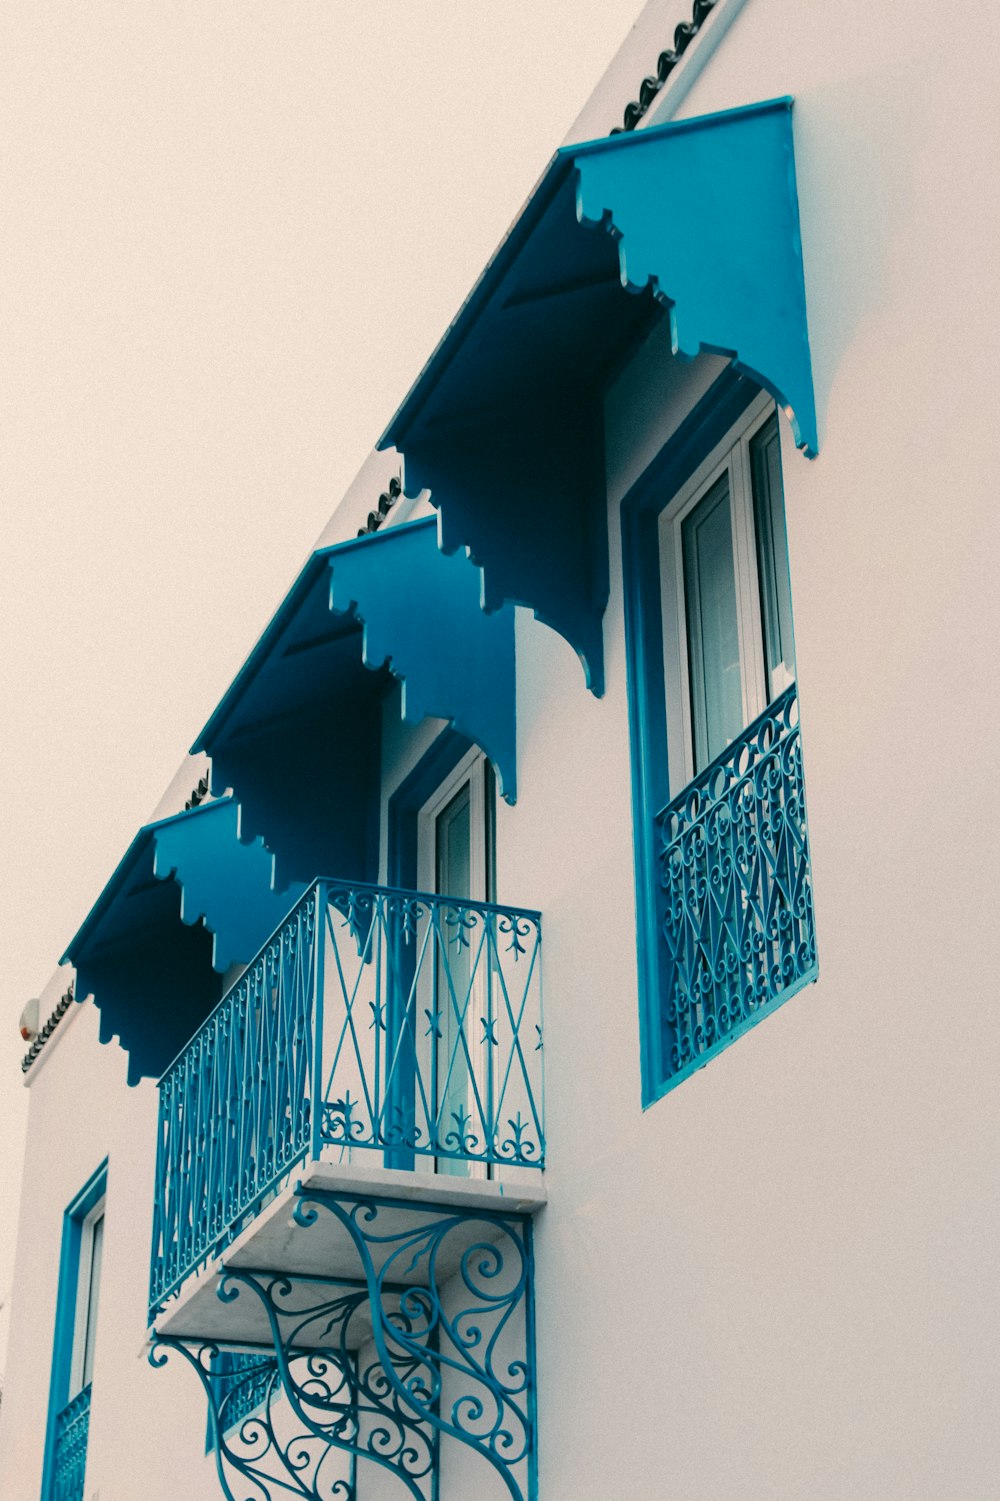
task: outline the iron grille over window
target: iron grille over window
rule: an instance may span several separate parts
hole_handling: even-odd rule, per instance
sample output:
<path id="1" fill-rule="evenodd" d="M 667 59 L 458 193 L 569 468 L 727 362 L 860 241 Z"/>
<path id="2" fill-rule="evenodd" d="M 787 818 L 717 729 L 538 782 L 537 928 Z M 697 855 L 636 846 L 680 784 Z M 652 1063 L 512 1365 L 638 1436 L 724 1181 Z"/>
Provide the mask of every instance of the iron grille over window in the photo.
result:
<path id="1" fill-rule="evenodd" d="M 732 383 L 711 398 L 709 414 L 692 415 L 701 449 L 677 439 L 682 458 L 661 457 L 624 511 L 624 529 L 630 657 L 642 981 L 644 986 L 644 1091 L 647 1102 L 677 1083 L 816 975 L 816 950 L 796 682 L 778 423 L 772 400 Z"/>

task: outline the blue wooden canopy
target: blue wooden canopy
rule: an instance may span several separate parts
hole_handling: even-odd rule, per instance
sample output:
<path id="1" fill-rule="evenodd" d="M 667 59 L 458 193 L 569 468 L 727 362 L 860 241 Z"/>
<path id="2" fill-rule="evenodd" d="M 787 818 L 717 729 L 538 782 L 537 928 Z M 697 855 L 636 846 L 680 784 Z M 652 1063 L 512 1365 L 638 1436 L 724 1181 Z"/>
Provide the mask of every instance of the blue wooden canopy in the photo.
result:
<path id="1" fill-rule="evenodd" d="M 464 556 L 445 556 L 438 547 L 435 517 L 379 531 L 314 553 L 193 747 L 212 756 L 212 788 L 232 791 L 240 807 L 240 837 L 263 836 L 274 857 L 274 885 L 331 874 L 360 880 L 377 878 L 379 794 L 383 702 L 391 685 L 401 682 L 401 718 L 414 724 L 427 717 L 441 718 L 491 758 L 503 796 L 513 802 L 516 790 L 514 613 L 510 607 L 489 616 L 480 609 L 480 578 Z"/>
<path id="2" fill-rule="evenodd" d="M 817 443 L 789 99 L 778 100 L 560 149 L 380 441 L 404 453 L 406 493 L 429 489 L 440 516 L 444 551 L 465 547 L 483 573 L 483 607 L 493 609 L 510 600 L 529 606 L 577 649 L 594 692 L 603 690 L 602 616 L 609 595 L 603 445 L 603 396 L 607 385 L 658 318 L 669 317 L 674 354 L 692 357 L 703 351 L 730 356 L 736 369 L 770 391 L 791 421 L 797 443 L 812 456 Z"/>
<path id="3" fill-rule="evenodd" d="M 76 967 L 76 999 L 92 995 L 100 1013 L 100 1041 L 107 1042 L 117 1036 L 129 1055 L 128 1082 L 159 1075 L 221 997 L 223 975 L 231 966 L 248 964 L 280 922 L 303 888 L 277 893 L 270 887 L 271 859 L 260 840 L 247 846 L 237 839 L 238 810 L 232 798 L 223 798 L 141 828 L 62 958 Z"/>

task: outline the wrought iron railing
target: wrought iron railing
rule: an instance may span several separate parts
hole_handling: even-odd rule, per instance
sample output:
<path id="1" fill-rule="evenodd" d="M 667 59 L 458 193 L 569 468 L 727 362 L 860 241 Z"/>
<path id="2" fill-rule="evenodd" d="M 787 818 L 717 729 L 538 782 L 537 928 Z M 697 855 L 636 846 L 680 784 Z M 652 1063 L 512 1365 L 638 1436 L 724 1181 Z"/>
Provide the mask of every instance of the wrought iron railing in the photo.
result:
<path id="1" fill-rule="evenodd" d="M 491 1163 L 541 1168 L 545 1154 L 542 1115 L 540 917 L 534 912 L 425 894 L 323 880 L 311 887 L 164 1075 L 160 1091 L 150 1302 L 154 1310 L 208 1257 L 219 1252 L 297 1162 L 329 1154 L 342 1159 L 367 1148 L 383 1152 L 386 1166 L 416 1168 L 419 1158 L 440 1172 L 486 1171 Z"/>
<path id="2" fill-rule="evenodd" d="M 50 1494 L 51 1501 L 83 1501 L 86 1460 L 88 1446 L 91 1387 L 87 1384 L 56 1417 L 52 1456 L 52 1482 Z"/>
<path id="3" fill-rule="evenodd" d="M 206 1444 L 206 1451 L 216 1447 L 220 1436 L 239 1426 L 266 1402 L 277 1384 L 277 1359 L 261 1350 L 239 1351 L 220 1351 L 213 1347 L 214 1353 L 208 1373 L 212 1398 Z"/>
<path id="4" fill-rule="evenodd" d="M 811 878 L 796 691 L 793 683 L 718 758 L 657 815 L 663 948 L 662 1067 L 667 1079 L 702 1062 L 775 1003 L 815 974 L 816 958 Z"/>

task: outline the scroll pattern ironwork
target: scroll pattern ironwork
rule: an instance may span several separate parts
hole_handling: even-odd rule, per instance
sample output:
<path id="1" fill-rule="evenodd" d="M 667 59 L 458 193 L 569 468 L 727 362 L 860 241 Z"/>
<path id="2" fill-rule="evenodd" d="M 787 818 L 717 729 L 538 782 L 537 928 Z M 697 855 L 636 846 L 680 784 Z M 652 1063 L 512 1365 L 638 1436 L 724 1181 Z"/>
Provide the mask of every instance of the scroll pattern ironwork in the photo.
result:
<path id="1" fill-rule="evenodd" d="M 51 1501 L 83 1501 L 91 1400 L 91 1387 L 87 1384 L 56 1417 L 53 1454 Z"/>
<path id="2" fill-rule="evenodd" d="M 262 1349 L 244 1356 L 254 1364 L 259 1399 L 254 1410 L 236 1420 L 226 1397 L 220 1398 L 216 1369 L 224 1357 L 217 1345 L 163 1338 L 155 1345 L 150 1359 L 160 1365 L 171 1348 L 178 1349 L 200 1377 L 209 1405 L 209 1421 L 218 1474 L 226 1501 L 267 1501 L 290 1493 L 309 1501 L 357 1501 L 357 1458 L 362 1457 L 400 1477 L 408 1493 L 422 1501 L 436 1501 L 437 1444 L 435 1436 L 394 1400 L 377 1358 L 360 1358 L 352 1323 L 367 1302 L 365 1292 L 316 1293 L 301 1299 L 301 1285 L 268 1273 L 240 1275 L 239 1283 L 274 1313 L 280 1357 Z M 310 1343 L 304 1350 L 294 1347 L 295 1333 Z M 226 1296 L 240 1290 L 238 1284 L 225 1284 Z"/>
<path id="3" fill-rule="evenodd" d="M 216 1437 L 218 1471 L 226 1501 L 268 1501 L 288 1491 L 309 1501 L 356 1500 L 359 1461 L 391 1471 L 414 1501 L 437 1501 L 440 1438 L 462 1441 L 495 1469 L 513 1501 L 533 1501 L 537 1494 L 533 1266 L 530 1219 L 487 1211 L 433 1213 L 409 1205 L 409 1226 L 383 1222 L 387 1210 L 398 1216 L 400 1204 L 323 1192 L 300 1197 L 294 1218 L 303 1228 L 330 1214 L 353 1243 L 361 1275 L 353 1284 L 325 1282 L 228 1268 L 217 1290 L 223 1302 L 252 1298 L 266 1315 L 271 1347 L 258 1353 L 258 1364 L 272 1360 L 262 1407 L 235 1429 L 217 1393 L 218 1347 L 161 1337 L 150 1358 L 161 1365 L 172 1347 L 180 1351 L 202 1380 Z"/>
<path id="4" fill-rule="evenodd" d="M 256 1409 L 265 1403 L 272 1385 L 275 1363 L 273 1358 L 260 1356 L 260 1352 L 234 1352 L 223 1353 L 218 1362 L 219 1369 L 214 1377 L 214 1405 L 224 1432 L 238 1425 Z M 209 1441 L 214 1443 L 214 1428 L 210 1422 Z"/>
<path id="5" fill-rule="evenodd" d="M 662 1009 L 664 1070 L 668 1077 L 700 1064 L 785 995 L 815 975 L 816 961 L 812 892 L 796 690 L 793 684 L 717 759 L 657 815 L 663 939 L 666 959 L 665 1004 Z"/>
<path id="6" fill-rule="evenodd" d="M 323 880 L 309 889 L 234 988 L 227 994 L 161 1080 L 150 1301 L 154 1313 L 200 1263 L 222 1250 L 299 1160 L 372 1149 L 384 1152 L 389 1166 L 413 1168 L 417 1157 L 436 1159 L 439 1171 L 462 1171 L 465 1163 L 543 1166 L 541 963 L 541 921 L 535 912 L 426 894 Z"/>

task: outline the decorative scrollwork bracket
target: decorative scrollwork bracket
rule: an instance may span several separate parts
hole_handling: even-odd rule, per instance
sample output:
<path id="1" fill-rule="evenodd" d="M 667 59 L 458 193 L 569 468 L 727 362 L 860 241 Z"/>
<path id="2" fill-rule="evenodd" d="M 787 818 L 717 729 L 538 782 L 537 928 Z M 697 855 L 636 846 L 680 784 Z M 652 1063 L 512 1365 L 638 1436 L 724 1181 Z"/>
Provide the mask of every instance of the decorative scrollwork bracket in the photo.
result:
<path id="1" fill-rule="evenodd" d="M 358 1275 L 349 1277 L 223 1267 L 217 1291 L 220 1301 L 252 1317 L 260 1331 L 259 1362 L 244 1355 L 238 1385 L 219 1381 L 223 1342 L 160 1335 L 149 1358 L 158 1366 L 176 1349 L 197 1373 L 207 1398 L 220 1482 L 227 1501 L 274 1501 L 292 1494 L 308 1501 L 358 1501 L 358 1473 L 371 1463 L 391 1472 L 414 1501 L 439 1501 L 441 1443 L 459 1442 L 494 1469 L 493 1486 L 481 1470 L 482 1494 L 526 1501 L 537 1498 L 536 1419 L 532 1235 L 530 1217 L 478 1207 L 460 1209 L 297 1187 L 293 1221 L 304 1234 L 317 1224 L 350 1251 Z M 247 1414 L 247 1390 L 258 1404 Z"/>

